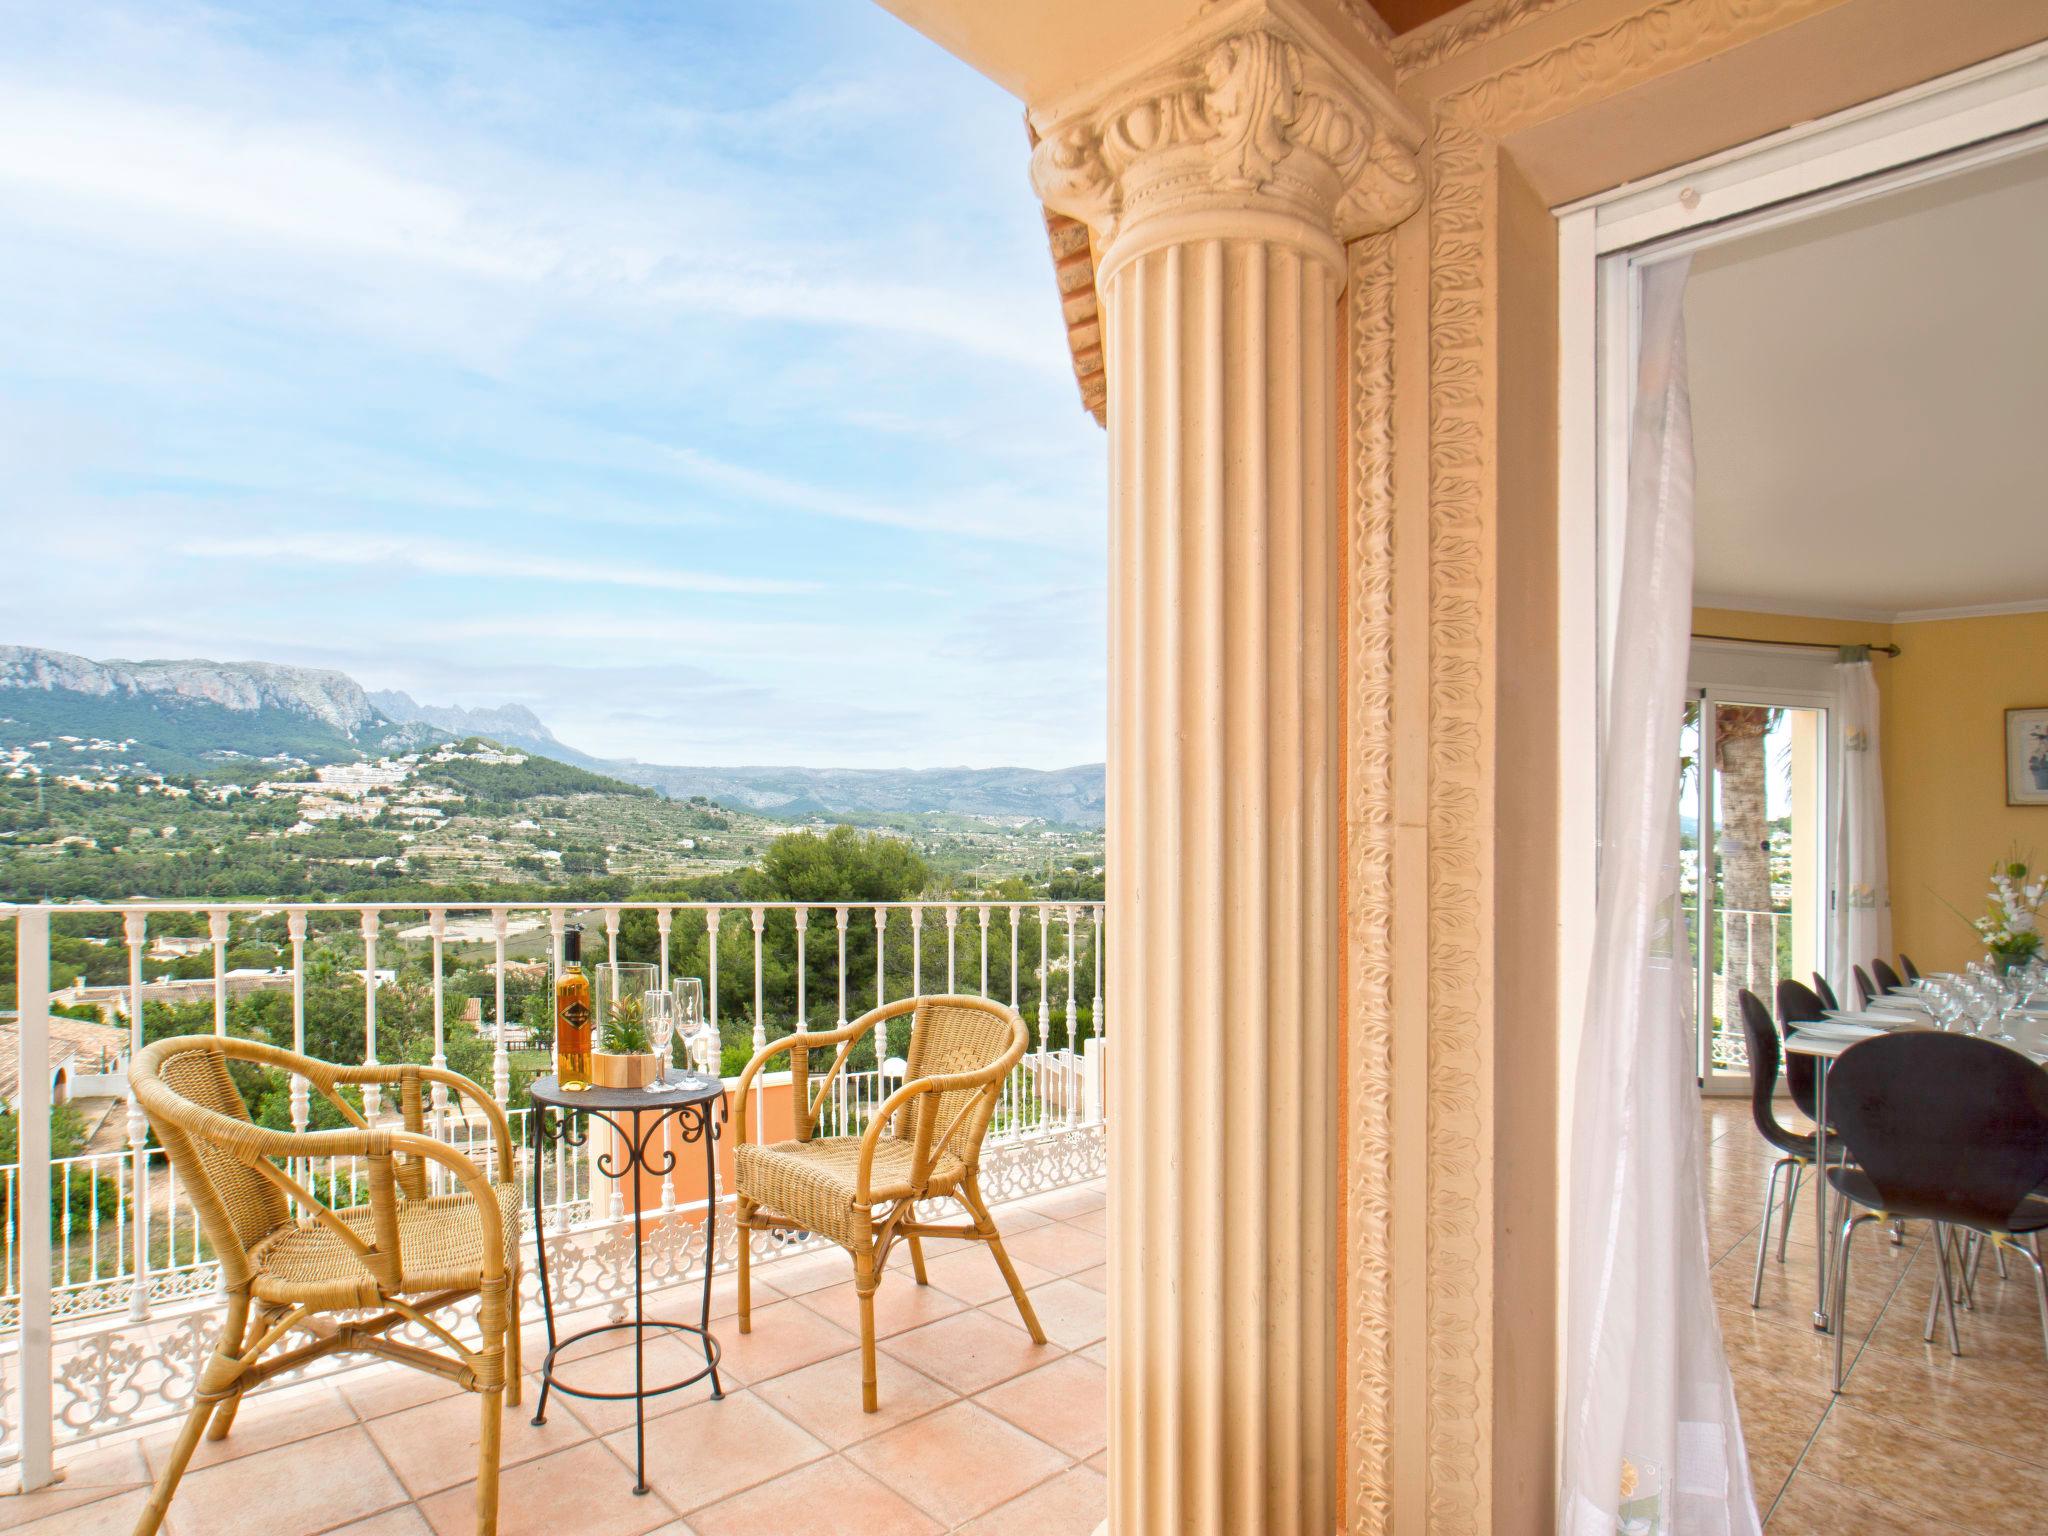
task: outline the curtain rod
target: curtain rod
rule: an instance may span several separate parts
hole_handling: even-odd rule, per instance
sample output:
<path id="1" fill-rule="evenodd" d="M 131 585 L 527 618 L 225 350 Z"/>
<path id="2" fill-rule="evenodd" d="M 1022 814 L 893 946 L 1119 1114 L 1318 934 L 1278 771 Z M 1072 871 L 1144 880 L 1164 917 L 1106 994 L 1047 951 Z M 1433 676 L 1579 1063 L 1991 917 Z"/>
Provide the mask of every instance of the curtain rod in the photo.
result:
<path id="1" fill-rule="evenodd" d="M 1749 637 L 1693 632 L 1689 638 L 1697 640 L 1708 640 L 1738 643 L 1833 650 L 1840 651 L 1844 646 L 1839 643 L 1768 640 Z M 1866 648 L 1869 652 L 1895 658 L 1903 654 L 1898 644 L 1869 644 Z"/>

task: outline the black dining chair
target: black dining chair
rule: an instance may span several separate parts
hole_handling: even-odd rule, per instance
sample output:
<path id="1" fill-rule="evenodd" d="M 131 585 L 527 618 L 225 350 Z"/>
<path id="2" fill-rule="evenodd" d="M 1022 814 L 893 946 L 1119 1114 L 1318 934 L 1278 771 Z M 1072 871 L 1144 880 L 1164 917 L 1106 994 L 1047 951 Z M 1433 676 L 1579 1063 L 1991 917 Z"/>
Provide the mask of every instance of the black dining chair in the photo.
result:
<path id="1" fill-rule="evenodd" d="M 1899 956 L 1899 965 L 1905 976 L 1910 981 L 1916 982 L 1922 979 L 1922 973 L 1910 957 L 1902 951 Z"/>
<path id="2" fill-rule="evenodd" d="M 2035 1193 L 2048 1178 L 2048 1072 L 2016 1051 L 1973 1036 L 1933 1031 L 1914 1031 L 1863 1040 L 1842 1053 L 1830 1075 L 1830 1120 L 1850 1159 L 1827 1170 L 1830 1182 L 1856 1209 L 1846 1214 L 1833 1240 L 1834 1391 L 1841 1391 L 1847 1276 L 1855 1229 L 1870 1220 L 1926 1219 L 1933 1224 L 1938 1284 L 1947 1303 L 1951 1350 L 1960 1354 L 1947 1229 L 1959 1227 L 2025 1259 L 2033 1270 L 2045 1346 L 2048 1350 L 2048 1277 L 2034 1248 L 2033 1235 L 2048 1228 L 2048 1201 Z"/>
<path id="3" fill-rule="evenodd" d="M 1825 1021 L 1826 1013 L 1822 1000 L 1815 992 L 1794 980 L 1786 979 L 1778 983 L 1775 996 L 1777 1021 L 1787 1040 L 1801 1024 Z M 1794 1103 L 1810 1121 L 1816 1117 L 1817 1069 L 1813 1057 L 1787 1052 L 1784 1061 L 1785 1078 Z"/>
<path id="4" fill-rule="evenodd" d="M 1871 963 L 1871 973 L 1877 985 L 1884 994 L 1888 994 L 1905 985 L 1900 976 L 1883 958 L 1875 958 Z"/>
<path id="5" fill-rule="evenodd" d="M 1852 978 L 1858 994 L 1858 1009 L 1867 1008 L 1877 993 L 1877 989 L 1862 965 L 1852 965 Z"/>
<path id="6" fill-rule="evenodd" d="M 1812 973 L 1813 989 L 1823 1007 L 1830 1011 L 1840 1011 L 1839 1001 L 1826 977 L 1818 972 Z"/>
<path id="7" fill-rule="evenodd" d="M 1752 1118 L 1757 1132 L 1781 1155 L 1773 1164 L 1767 1185 L 1764 1212 L 1760 1227 L 1751 1306 L 1760 1305 L 1763 1274 L 1779 1178 L 1790 1171 L 1782 1206 L 1778 1234 L 1778 1259 L 1783 1264 L 1800 1183 L 1815 1157 L 1814 1136 L 1791 1131 L 1775 1115 L 1774 1095 L 1781 1065 L 1781 1049 L 1777 1029 L 1767 1007 L 1747 988 L 1738 994 L 1751 1081 Z"/>

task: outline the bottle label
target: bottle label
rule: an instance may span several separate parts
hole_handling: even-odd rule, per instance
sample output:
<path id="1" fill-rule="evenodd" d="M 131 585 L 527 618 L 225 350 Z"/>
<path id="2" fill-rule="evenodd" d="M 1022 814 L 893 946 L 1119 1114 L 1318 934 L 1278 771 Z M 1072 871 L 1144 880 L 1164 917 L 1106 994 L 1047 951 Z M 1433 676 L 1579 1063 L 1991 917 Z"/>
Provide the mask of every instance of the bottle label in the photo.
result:
<path id="1" fill-rule="evenodd" d="M 564 1007 L 562 1015 L 563 1022 L 572 1028 L 582 1028 L 590 1022 L 591 1010 L 588 1005 L 579 1001 L 570 1003 Z"/>

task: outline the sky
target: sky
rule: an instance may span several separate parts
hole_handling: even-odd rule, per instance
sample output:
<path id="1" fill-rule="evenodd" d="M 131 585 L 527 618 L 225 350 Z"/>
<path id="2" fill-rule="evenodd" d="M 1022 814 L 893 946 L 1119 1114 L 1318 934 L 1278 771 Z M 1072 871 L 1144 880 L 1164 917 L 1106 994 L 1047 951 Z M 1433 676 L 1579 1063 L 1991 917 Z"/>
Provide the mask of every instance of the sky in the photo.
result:
<path id="1" fill-rule="evenodd" d="M 1073 386 L 1018 103 L 866 0 L 338 4 L 0 1 L 0 532 L 19 574 L 0 584 L 0 640 L 106 657 L 198 657 L 324 665 L 434 704 L 523 703 L 580 750 L 666 763 L 1051 767 L 1100 759 L 1105 737 L 1105 449 Z"/>

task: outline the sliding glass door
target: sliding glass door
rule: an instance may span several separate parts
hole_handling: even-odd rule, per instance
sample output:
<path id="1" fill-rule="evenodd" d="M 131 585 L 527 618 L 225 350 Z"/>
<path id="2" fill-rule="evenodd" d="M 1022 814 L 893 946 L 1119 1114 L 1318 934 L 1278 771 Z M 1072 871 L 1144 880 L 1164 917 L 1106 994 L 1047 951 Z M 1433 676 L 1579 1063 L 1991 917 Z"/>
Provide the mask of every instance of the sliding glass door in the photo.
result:
<path id="1" fill-rule="evenodd" d="M 1828 816 L 1826 811 L 1828 709 L 1812 698 L 1799 703 L 1763 690 L 1700 684 L 1688 703 L 1681 744 L 1681 876 L 1697 984 L 1696 1041 L 1699 1075 L 1708 1091 L 1746 1091 L 1748 1073 L 1738 994 L 1749 989 L 1775 1010 L 1775 984 L 1786 976 L 1804 981 L 1824 964 Z"/>

